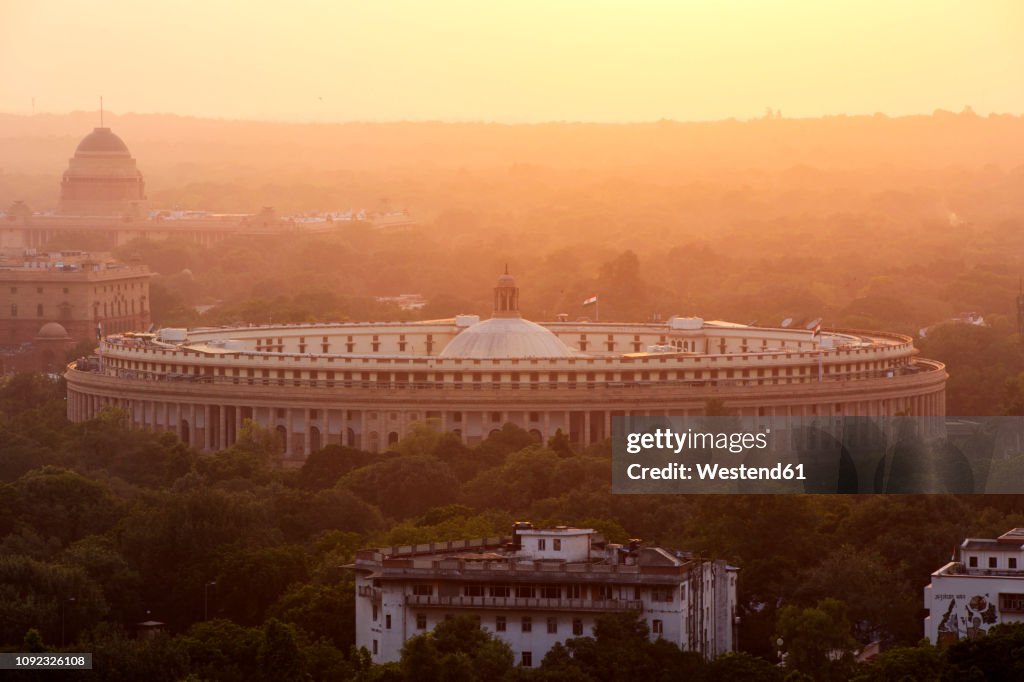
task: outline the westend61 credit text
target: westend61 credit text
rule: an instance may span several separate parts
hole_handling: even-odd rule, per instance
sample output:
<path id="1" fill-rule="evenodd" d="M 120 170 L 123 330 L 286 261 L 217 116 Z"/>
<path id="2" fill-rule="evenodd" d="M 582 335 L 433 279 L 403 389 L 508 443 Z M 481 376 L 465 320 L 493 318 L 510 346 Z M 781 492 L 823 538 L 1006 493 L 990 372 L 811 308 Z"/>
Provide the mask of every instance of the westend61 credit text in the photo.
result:
<path id="1" fill-rule="evenodd" d="M 1013 461 L 1000 450 L 1024 432 L 1024 419 L 1017 417 L 969 418 L 929 417 L 618 417 L 613 419 L 613 492 L 626 494 L 705 493 L 957 493 L 1024 492 L 1024 482 L 1005 468 Z M 1006 490 L 1007 485 L 1023 488 Z"/>

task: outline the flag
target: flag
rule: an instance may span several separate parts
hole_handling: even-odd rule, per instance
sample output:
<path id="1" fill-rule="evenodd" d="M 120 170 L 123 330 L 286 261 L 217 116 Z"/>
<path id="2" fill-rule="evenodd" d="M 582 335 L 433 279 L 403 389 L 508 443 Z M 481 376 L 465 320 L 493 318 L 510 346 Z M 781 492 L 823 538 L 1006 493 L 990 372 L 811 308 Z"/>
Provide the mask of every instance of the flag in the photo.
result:
<path id="1" fill-rule="evenodd" d="M 812 338 L 820 336 L 821 328 L 821 323 L 819 322 L 813 327 L 812 332 Z"/>
<path id="2" fill-rule="evenodd" d="M 97 340 L 101 340 L 103 335 L 102 328 L 102 323 L 97 323 L 96 332 L 96 336 Z"/>
<path id="3" fill-rule="evenodd" d="M 598 297 L 599 296 L 595 295 L 583 301 L 582 305 L 585 306 L 593 305 L 598 303 Z"/>

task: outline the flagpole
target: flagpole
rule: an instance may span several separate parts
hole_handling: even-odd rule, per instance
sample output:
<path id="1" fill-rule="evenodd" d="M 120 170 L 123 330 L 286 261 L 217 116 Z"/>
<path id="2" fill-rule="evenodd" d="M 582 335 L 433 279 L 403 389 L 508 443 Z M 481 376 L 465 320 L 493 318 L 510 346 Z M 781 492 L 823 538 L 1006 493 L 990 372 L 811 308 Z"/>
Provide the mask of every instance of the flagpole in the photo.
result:
<path id="1" fill-rule="evenodd" d="M 595 322 L 599 321 L 599 295 L 594 298 L 596 298 L 595 303 Z"/>

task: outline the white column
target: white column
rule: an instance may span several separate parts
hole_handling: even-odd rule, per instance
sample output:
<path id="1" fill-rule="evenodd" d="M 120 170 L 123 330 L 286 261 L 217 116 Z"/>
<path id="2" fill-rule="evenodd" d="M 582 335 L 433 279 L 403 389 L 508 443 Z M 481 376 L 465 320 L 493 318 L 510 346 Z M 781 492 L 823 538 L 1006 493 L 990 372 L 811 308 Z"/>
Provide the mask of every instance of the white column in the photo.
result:
<path id="1" fill-rule="evenodd" d="M 226 414 L 227 408 L 223 405 L 218 406 L 219 420 L 218 445 L 218 449 L 223 449 L 227 447 L 227 425 Z"/>

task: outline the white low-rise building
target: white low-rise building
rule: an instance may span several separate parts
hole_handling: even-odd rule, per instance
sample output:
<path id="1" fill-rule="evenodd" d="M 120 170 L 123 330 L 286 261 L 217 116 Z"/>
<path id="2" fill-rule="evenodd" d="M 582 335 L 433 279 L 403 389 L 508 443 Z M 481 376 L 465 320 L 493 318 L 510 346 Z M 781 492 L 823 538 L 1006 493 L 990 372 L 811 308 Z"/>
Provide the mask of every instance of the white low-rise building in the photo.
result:
<path id="1" fill-rule="evenodd" d="M 930 584 L 924 588 L 924 606 L 928 613 L 924 623 L 926 637 L 934 644 L 949 644 L 960 640 L 982 635 L 994 624 L 1024 621 L 1024 528 L 1016 528 L 995 539 L 966 538 L 960 546 L 956 558 L 932 574 Z"/>
<path id="2" fill-rule="evenodd" d="M 710 659 L 734 649 L 737 569 L 720 560 L 707 560 L 633 541 L 627 546 L 607 543 L 592 529 L 562 527 L 535 529 L 529 524 L 518 523 L 511 536 L 362 550 L 356 556 L 356 644 L 369 650 L 376 663 L 399 660 L 405 640 L 433 629 L 443 619 L 466 614 L 478 619 L 481 626 L 509 644 L 519 665 L 537 667 L 553 644 L 575 637 L 592 635 L 595 618 L 604 613 L 635 612 L 648 623 L 652 639 L 663 638 L 686 650 L 699 652 Z"/>

